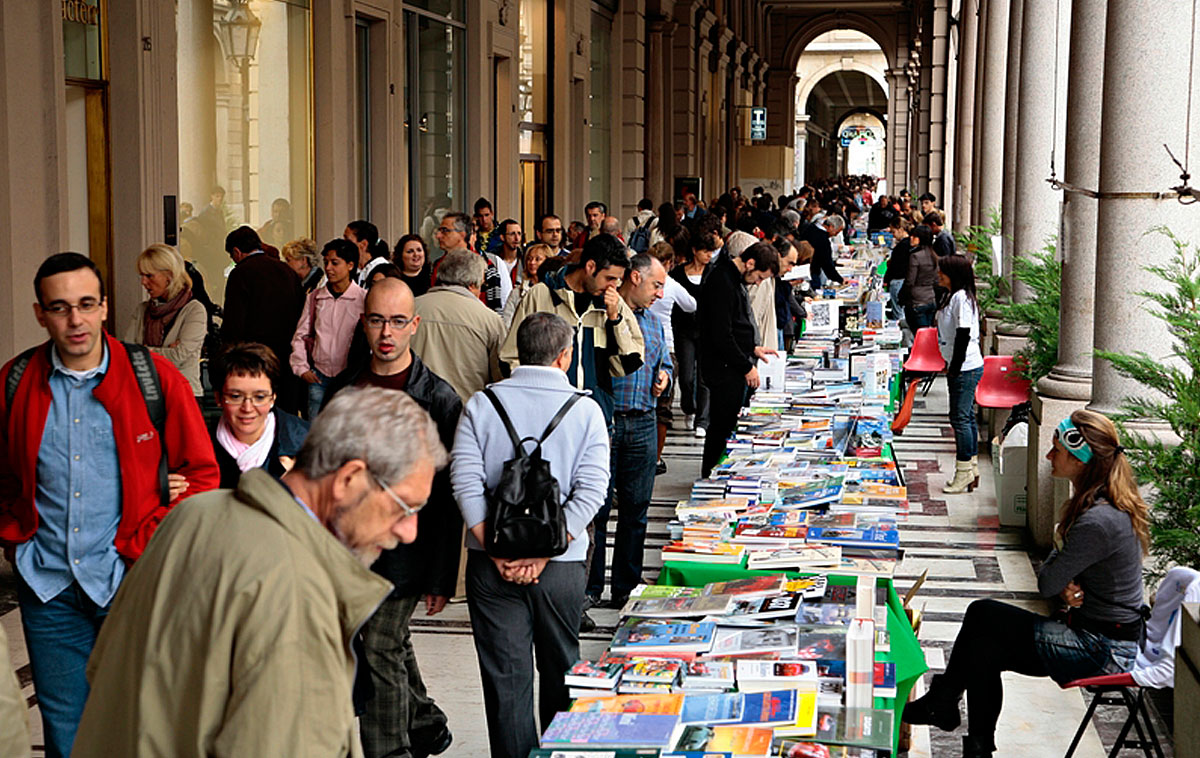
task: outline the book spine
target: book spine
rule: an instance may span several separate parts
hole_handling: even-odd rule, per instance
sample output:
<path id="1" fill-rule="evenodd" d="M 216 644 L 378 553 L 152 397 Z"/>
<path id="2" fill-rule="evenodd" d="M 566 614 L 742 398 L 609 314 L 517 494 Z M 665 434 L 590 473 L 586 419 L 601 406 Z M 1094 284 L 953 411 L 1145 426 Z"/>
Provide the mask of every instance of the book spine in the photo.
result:
<path id="1" fill-rule="evenodd" d="M 873 620 L 860 618 L 853 621 L 847 630 L 846 655 L 846 707 L 869 708 L 873 705 L 874 654 L 874 624 Z"/>

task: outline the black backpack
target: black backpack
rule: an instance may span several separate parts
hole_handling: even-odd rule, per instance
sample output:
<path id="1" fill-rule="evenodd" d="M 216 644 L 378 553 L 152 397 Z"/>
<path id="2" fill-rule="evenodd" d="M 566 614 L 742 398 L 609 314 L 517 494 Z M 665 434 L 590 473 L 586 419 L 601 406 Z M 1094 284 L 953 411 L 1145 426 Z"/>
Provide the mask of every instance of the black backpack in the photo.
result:
<path id="1" fill-rule="evenodd" d="M 486 495 L 489 507 L 486 552 L 492 557 L 510 559 L 555 557 L 566 552 L 569 541 L 565 516 L 560 499 L 560 489 L 550 470 L 550 463 L 541 457 L 541 446 L 571 409 L 584 395 L 576 394 L 566 401 L 549 423 L 540 438 L 519 438 L 501 402 L 490 388 L 483 391 L 494 406 L 514 445 L 514 457 L 504 463 L 500 479 L 496 487 Z M 531 452 L 526 452 L 524 445 L 528 440 L 536 443 Z"/>
<path id="2" fill-rule="evenodd" d="M 161 505 L 166 506 L 170 502 L 168 478 L 168 459 L 164 435 L 166 420 L 166 404 L 158 373 L 150 350 L 142 345 L 122 342 L 151 420 L 159 439 L 161 450 L 158 472 Z M 13 361 L 5 382 L 5 407 L 11 412 L 13 400 L 25 372 L 35 351 L 45 347 L 37 346 L 23 352 Z"/>

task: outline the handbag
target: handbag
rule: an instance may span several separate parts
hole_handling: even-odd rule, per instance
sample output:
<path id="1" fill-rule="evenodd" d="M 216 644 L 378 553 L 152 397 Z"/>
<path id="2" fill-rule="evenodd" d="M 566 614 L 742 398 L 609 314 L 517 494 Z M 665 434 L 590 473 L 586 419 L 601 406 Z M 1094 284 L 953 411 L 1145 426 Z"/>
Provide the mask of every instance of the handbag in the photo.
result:
<path id="1" fill-rule="evenodd" d="M 498 485 L 487 493 L 488 513 L 485 550 L 492 557 L 510 559 L 555 557 L 567 551 L 569 540 L 559 486 L 541 452 L 542 445 L 571 409 L 585 395 L 573 394 L 556 413 L 539 438 L 519 436 L 501 402 L 489 387 L 483 391 L 495 408 L 514 446 L 514 457 L 505 462 Z M 526 451 L 525 442 L 535 442 L 531 451 Z"/>
<path id="2" fill-rule="evenodd" d="M 315 323 L 316 315 L 316 290 L 308 294 L 309 306 L 309 331 L 302 338 L 310 368 L 315 368 L 314 363 L 314 353 L 316 337 L 316 327 Z"/>

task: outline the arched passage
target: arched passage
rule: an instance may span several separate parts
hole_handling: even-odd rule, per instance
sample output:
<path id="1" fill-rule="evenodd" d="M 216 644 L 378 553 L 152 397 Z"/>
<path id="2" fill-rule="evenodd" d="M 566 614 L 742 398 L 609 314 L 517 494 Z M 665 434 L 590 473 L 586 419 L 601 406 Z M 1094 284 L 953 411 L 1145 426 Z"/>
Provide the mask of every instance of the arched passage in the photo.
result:
<path id="1" fill-rule="evenodd" d="M 885 161 L 882 152 L 886 137 L 886 114 L 888 110 L 887 57 L 880 45 L 869 35 L 856 29 L 838 28 L 812 36 L 798 57 L 796 64 L 797 98 L 795 102 L 796 124 L 795 182 L 799 185 L 811 180 L 833 177 L 854 167 L 871 166 L 872 172 L 860 171 L 855 173 L 884 173 Z M 871 136 L 869 148 L 860 137 L 843 144 L 840 132 L 843 123 L 853 113 L 875 113 L 870 119 L 858 119 L 853 123 Z M 813 24 L 804 27 L 811 31 Z"/>

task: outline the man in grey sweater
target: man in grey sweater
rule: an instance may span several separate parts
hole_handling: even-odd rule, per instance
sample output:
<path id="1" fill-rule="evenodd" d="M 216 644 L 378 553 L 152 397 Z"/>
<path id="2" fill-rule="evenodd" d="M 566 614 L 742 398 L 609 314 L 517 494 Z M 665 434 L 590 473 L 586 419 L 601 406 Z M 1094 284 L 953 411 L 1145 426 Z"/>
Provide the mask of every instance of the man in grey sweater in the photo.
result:
<path id="1" fill-rule="evenodd" d="M 570 541 L 567 551 L 560 556 L 517 560 L 491 558 L 483 549 L 488 511 L 487 494 L 499 483 L 504 463 L 516 456 L 512 441 L 490 400 L 481 391 L 468 400 L 457 430 L 451 460 L 451 482 L 468 531 L 467 596 L 475 643 L 480 665 L 492 758 L 523 758 L 540 743 L 533 710 L 534 648 L 540 680 L 539 712 L 543 726 L 570 704 L 563 676 L 578 657 L 578 629 L 584 593 L 587 526 L 603 502 L 608 488 L 609 437 L 600 405 L 587 397 L 574 405 L 542 445 L 541 452 L 560 488 Z M 551 313 L 534 312 L 516 328 L 519 363 L 508 380 L 491 385 L 521 438 L 539 438 L 558 409 L 577 391 L 565 374 L 572 361 L 574 332 L 564 319 Z"/>

